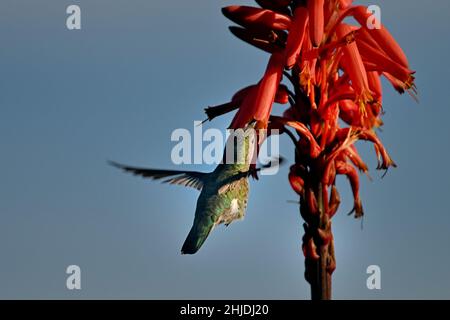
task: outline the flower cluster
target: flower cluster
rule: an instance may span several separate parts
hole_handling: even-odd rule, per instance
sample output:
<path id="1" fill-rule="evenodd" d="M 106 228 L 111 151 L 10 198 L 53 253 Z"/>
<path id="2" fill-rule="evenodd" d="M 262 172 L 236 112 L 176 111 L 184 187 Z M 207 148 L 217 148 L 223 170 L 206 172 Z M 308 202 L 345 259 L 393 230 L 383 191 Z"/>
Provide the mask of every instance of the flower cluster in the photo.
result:
<path id="1" fill-rule="evenodd" d="M 325 248 L 333 259 L 331 225 L 330 219 L 337 211 L 340 201 L 339 194 L 335 184 L 337 175 L 345 175 L 350 182 L 354 198 L 354 213 L 357 218 L 364 214 L 359 192 L 359 172 L 367 173 L 368 169 L 358 153 L 354 143 L 359 140 L 370 141 L 373 145 L 379 162 L 378 169 L 387 169 L 395 165 L 376 133 L 375 129 L 383 125 L 381 117 L 383 113 L 381 77 L 385 77 L 399 93 L 409 92 L 415 98 L 414 74 L 403 51 L 385 27 L 375 19 L 365 6 L 353 5 L 353 0 L 256 0 L 261 8 L 245 6 L 230 6 L 223 8 L 223 14 L 239 26 L 230 27 L 231 32 L 240 39 L 271 54 L 265 73 L 260 81 L 236 93 L 229 103 L 205 109 L 209 120 L 217 116 L 233 110 L 238 110 L 231 124 L 231 128 L 241 128 L 254 119 L 259 129 L 281 128 L 283 132 L 289 133 L 296 146 L 296 163 L 290 168 L 289 181 L 294 191 L 300 196 L 301 214 L 305 221 L 305 235 L 303 239 L 303 250 L 307 259 L 317 260 Z M 271 115 L 274 102 L 287 105 L 282 117 Z M 334 270 L 334 261 L 327 261 L 329 272 Z M 347 17 L 353 18 L 357 25 L 347 24 Z M 288 131 L 289 126 L 296 131 L 297 136 Z"/>

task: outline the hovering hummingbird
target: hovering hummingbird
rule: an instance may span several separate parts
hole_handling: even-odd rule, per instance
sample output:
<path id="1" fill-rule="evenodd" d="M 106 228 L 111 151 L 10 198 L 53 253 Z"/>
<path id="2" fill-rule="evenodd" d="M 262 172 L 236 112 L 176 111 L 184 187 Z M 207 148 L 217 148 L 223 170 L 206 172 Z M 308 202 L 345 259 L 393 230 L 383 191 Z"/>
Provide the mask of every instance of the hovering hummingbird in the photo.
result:
<path id="1" fill-rule="evenodd" d="M 181 249 L 181 254 L 194 254 L 199 250 L 214 227 L 223 223 L 227 226 L 232 222 L 243 218 L 247 205 L 249 190 L 249 176 L 257 177 L 257 172 L 262 169 L 272 167 L 273 163 L 278 164 L 284 159 L 279 158 L 258 169 L 251 165 L 255 151 L 255 144 L 256 136 L 253 122 L 244 129 L 244 137 L 241 143 L 236 144 L 232 141 L 234 160 L 229 163 L 225 160 L 227 148 L 231 147 L 229 139 L 225 148 L 223 161 L 213 171 L 208 173 L 193 171 L 163 170 L 132 167 L 112 162 L 110 164 L 132 174 L 155 180 L 168 178 L 162 182 L 192 187 L 201 190 L 197 203 L 193 225 Z"/>

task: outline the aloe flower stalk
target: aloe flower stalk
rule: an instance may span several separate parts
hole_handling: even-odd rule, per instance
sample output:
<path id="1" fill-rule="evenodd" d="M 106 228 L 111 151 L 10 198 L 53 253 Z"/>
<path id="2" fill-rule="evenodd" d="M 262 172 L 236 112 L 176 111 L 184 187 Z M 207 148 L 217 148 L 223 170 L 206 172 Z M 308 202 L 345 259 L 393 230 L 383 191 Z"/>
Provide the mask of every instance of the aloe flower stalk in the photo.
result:
<path id="1" fill-rule="evenodd" d="M 332 217 L 339 211 L 340 197 L 336 184 L 336 177 L 340 175 L 347 177 L 353 193 L 354 203 L 351 213 L 357 218 L 362 218 L 364 212 L 359 190 L 360 173 L 368 174 L 368 168 L 359 155 L 355 144 L 359 139 L 372 143 L 378 160 L 378 169 L 386 171 L 396 165 L 383 145 L 376 132 L 383 124 L 381 117 L 383 113 L 381 77 L 385 77 L 399 93 L 409 92 L 415 99 L 417 94 L 414 82 L 414 74 L 403 51 L 383 24 L 379 29 L 368 29 L 367 22 L 371 16 L 366 7 L 353 5 L 353 0 L 281 0 L 259 1 L 260 8 L 234 5 L 221 9 L 225 16 L 239 25 L 230 27 L 231 32 L 240 39 L 270 54 L 268 65 L 260 80 L 236 93 L 228 103 L 205 109 L 209 120 L 233 110 L 237 111 L 230 128 L 243 128 L 251 121 L 256 121 L 256 128 L 261 129 L 277 128 L 289 135 L 294 144 L 295 162 L 290 168 L 288 180 L 292 188 L 300 198 L 300 214 L 304 221 L 303 228 L 302 250 L 305 257 L 305 277 L 311 286 L 312 299 L 331 299 L 332 274 L 336 267 L 332 229 Z M 286 105 L 282 116 L 272 115 L 272 107 L 275 101 Z M 343 22 L 346 17 L 353 17 L 358 24 L 352 25 Z"/>

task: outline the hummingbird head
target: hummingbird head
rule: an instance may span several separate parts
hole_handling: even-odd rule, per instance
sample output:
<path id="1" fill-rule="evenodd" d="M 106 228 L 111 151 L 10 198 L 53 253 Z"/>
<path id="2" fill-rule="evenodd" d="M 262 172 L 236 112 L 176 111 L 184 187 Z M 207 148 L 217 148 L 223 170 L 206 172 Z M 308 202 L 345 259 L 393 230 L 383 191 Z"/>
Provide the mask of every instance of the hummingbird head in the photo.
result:
<path id="1" fill-rule="evenodd" d="M 232 164 L 238 166 L 240 170 L 247 170 L 251 164 L 256 162 L 256 156 L 257 152 L 256 148 L 257 134 L 255 127 L 257 122 L 253 120 L 246 125 L 244 129 L 236 129 L 230 131 L 230 135 L 227 141 L 225 149 L 224 160 L 225 164 Z"/>

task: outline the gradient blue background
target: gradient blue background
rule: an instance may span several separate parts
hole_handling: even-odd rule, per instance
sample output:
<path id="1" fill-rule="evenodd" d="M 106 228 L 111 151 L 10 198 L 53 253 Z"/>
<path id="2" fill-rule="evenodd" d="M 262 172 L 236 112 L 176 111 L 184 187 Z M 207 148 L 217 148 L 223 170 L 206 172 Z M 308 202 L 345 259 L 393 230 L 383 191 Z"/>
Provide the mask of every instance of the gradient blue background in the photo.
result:
<path id="1" fill-rule="evenodd" d="M 309 288 L 303 277 L 303 257 L 300 250 L 302 228 L 297 206 L 286 201 L 296 199 L 287 182 L 287 165 L 277 176 L 265 177 L 252 185 L 246 219 L 227 228 L 218 227 L 199 253 L 193 256 L 180 256 L 179 251 L 192 222 L 197 191 L 163 185 L 126 175 L 106 165 L 106 159 L 112 159 L 135 165 L 176 168 L 170 161 L 170 134 L 176 128 L 193 128 L 193 121 L 203 119 L 202 108 L 224 102 L 239 88 L 256 82 L 263 72 L 269 56 L 233 38 L 226 28 L 230 23 L 221 15 L 220 7 L 230 4 L 252 4 L 248 1 L 153 0 L 117 1 L 47 1 L 2 0 L 0 6 L 0 298 L 276 298 L 309 299 Z M 337 267 L 334 277 L 334 297 L 339 299 L 450 298 L 449 169 L 450 107 L 448 102 L 450 1 L 396 0 L 358 3 L 381 5 L 382 19 L 406 51 L 415 70 L 420 94 L 419 106 L 408 96 L 399 96 L 388 87 L 385 94 L 385 125 L 381 137 L 399 167 L 380 180 L 381 174 L 372 169 L 373 183 L 362 177 L 362 193 L 366 214 L 363 225 L 344 214 L 352 207 L 350 190 L 344 177 L 339 182 L 344 203 L 334 221 Z M 66 6 L 77 3 L 82 8 L 82 31 L 66 30 Z M 71 264 L 80 265 L 82 272 L 82 291 L 67 291 L 65 268 Z M 382 268 L 382 290 L 369 291 L 366 287 L 366 268 L 373 263 Z M 374 154 L 368 145 L 361 144 L 364 157 L 375 168 Z M 226 128 L 231 118 L 231 114 L 205 127 Z M 292 160 L 292 149 L 287 138 L 282 138 L 282 153 Z M 194 166 L 200 170 L 212 170 L 207 166 Z"/>

